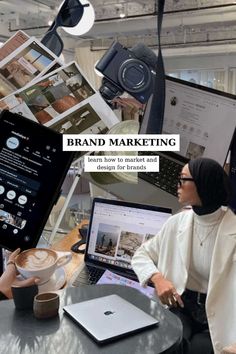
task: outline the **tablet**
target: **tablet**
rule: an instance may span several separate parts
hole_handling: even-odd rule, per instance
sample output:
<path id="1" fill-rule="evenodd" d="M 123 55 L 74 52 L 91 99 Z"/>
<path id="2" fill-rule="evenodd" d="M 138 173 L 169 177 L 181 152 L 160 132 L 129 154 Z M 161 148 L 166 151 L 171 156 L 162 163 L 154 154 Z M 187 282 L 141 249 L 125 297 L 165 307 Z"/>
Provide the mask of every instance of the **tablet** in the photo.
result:
<path id="1" fill-rule="evenodd" d="M 62 151 L 62 135 L 29 119 L 23 117 L 8 111 L 3 111 L 0 116 L 0 246 L 8 249 L 13 250 L 19 247 L 23 250 L 37 246 L 36 245 L 53 206 L 59 197 L 61 186 L 72 161 L 74 154 L 70 152 L 66 152 Z"/>

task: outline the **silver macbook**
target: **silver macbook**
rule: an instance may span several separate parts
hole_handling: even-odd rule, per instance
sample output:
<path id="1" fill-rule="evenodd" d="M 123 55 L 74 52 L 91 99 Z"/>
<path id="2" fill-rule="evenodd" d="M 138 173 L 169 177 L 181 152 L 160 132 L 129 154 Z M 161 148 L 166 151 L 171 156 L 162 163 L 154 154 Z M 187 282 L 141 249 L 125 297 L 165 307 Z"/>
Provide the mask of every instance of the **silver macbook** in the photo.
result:
<path id="1" fill-rule="evenodd" d="M 115 294 L 110 296 L 101 297 L 63 307 L 63 310 L 96 341 L 100 343 L 105 343 L 118 338 L 158 324 L 158 320 L 148 314 L 134 305 Z"/>
<path id="2" fill-rule="evenodd" d="M 92 207 L 87 239 L 84 262 L 73 275 L 71 280 L 72 286 L 78 286 L 82 284 L 96 284 L 105 271 L 108 270 L 131 279 L 138 280 L 131 266 L 131 259 L 137 248 L 144 242 L 157 234 L 163 225 L 172 214 L 171 209 L 137 203 L 99 198 L 94 198 Z"/>

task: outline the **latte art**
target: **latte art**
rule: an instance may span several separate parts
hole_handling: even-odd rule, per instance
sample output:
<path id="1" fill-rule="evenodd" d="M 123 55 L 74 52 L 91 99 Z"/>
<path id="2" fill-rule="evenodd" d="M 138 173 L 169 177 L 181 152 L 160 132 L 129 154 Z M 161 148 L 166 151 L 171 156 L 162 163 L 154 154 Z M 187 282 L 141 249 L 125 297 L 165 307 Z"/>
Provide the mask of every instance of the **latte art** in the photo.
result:
<path id="1" fill-rule="evenodd" d="M 35 251 L 30 251 L 25 253 L 23 257 L 21 258 L 20 259 L 18 263 L 21 267 L 26 268 L 31 270 L 35 270 L 39 269 L 46 268 L 54 264 L 56 260 L 55 256 L 50 251 L 44 250 L 33 250 Z"/>

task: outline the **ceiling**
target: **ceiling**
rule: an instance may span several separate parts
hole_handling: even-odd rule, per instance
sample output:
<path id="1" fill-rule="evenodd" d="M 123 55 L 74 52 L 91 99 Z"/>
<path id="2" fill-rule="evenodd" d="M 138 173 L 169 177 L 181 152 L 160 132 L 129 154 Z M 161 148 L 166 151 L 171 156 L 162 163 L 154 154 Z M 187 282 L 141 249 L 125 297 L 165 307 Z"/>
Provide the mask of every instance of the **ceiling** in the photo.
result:
<path id="1" fill-rule="evenodd" d="M 236 1 L 218 0 L 166 0 L 161 39 L 164 48 L 193 46 L 217 44 L 236 43 Z M 99 50 L 108 47 L 115 38 L 128 47 L 138 42 L 142 42 L 149 46 L 154 47 L 157 45 L 157 34 L 156 1 L 150 0 L 139 0 L 135 1 L 119 0 L 89 0 L 95 9 L 96 19 L 94 26 L 87 34 L 82 37 L 69 36 L 63 30 L 59 30 L 65 45 L 65 50 L 72 53 L 75 47 L 88 45 L 93 49 Z M 27 34 L 41 38 L 47 30 L 49 20 L 53 20 L 57 13 L 62 0 L 0 0 L 0 40 L 4 41 L 12 35 L 19 29 L 23 29 Z M 86 3 L 88 0 L 81 0 L 81 3 Z M 120 18 L 120 14 L 125 14 L 124 18 Z"/>

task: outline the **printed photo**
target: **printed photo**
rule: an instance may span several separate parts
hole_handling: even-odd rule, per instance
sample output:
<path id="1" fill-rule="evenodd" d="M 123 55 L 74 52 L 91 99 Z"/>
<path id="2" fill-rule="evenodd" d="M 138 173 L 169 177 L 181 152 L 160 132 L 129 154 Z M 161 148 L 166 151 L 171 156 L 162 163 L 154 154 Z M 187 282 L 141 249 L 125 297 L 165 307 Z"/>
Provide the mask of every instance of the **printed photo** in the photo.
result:
<path id="1" fill-rule="evenodd" d="M 18 91 L 17 97 L 25 103 L 39 123 L 44 124 L 61 114 L 67 111 L 84 100 L 95 93 L 95 92 L 81 74 L 76 66 L 73 64 L 63 69 L 59 69 L 59 71 L 53 73 L 34 84 L 19 92 Z"/>
<path id="2" fill-rule="evenodd" d="M 117 226 L 106 224 L 100 223 L 98 229 L 97 239 L 96 241 L 95 252 L 108 256 L 114 257 L 115 255 L 118 237 L 119 237 L 120 228 Z"/>
<path id="3" fill-rule="evenodd" d="M 82 115 L 77 122 L 79 130 L 86 129 L 90 134 L 92 131 L 87 128 L 88 119 L 85 119 L 85 116 L 94 122 L 98 119 L 94 116 L 94 111 L 104 124 L 103 126 L 98 121 L 94 126 L 96 125 L 95 132 L 103 131 L 105 125 L 108 128 L 109 128 L 120 121 L 115 114 L 102 98 L 100 94 L 94 90 L 82 74 L 78 65 L 74 61 L 47 75 L 37 79 L 31 84 L 0 100 L 0 111 L 4 109 L 8 109 L 12 112 L 20 114 L 39 123 L 47 126 L 58 125 L 61 120 L 66 123 L 65 119 L 68 115 L 71 120 L 71 114 L 75 113 L 80 108 L 89 103 L 88 110 L 82 111 Z M 71 122 L 62 128 L 69 129 Z M 82 126 L 79 126 L 81 122 Z"/>
<path id="4" fill-rule="evenodd" d="M 186 156 L 187 158 L 192 159 L 198 158 L 203 156 L 205 149 L 205 147 L 201 145 L 191 142 L 190 141 L 187 149 Z"/>
<path id="5" fill-rule="evenodd" d="M 23 44 L 29 39 L 29 36 L 24 32 L 20 30 L 19 30 L 2 45 L 0 49 L 0 62 L 13 52 L 15 50 Z"/>
<path id="6" fill-rule="evenodd" d="M 117 252 L 117 258 L 128 261 L 130 262 L 137 248 L 141 246 L 144 236 L 145 235 L 133 232 L 126 231 L 122 231 L 120 236 L 120 240 Z"/>
<path id="7" fill-rule="evenodd" d="M 33 80 L 40 75 L 44 74 L 50 66 L 54 65 L 54 63 L 60 61 L 59 59 L 38 41 L 32 37 L 28 41 L 24 43 L 9 55 L 5 59 L 1 61 L 0 66 L 0 97 L 4 97 L 8 95 L 13 92 L 22 88 Z"/>

